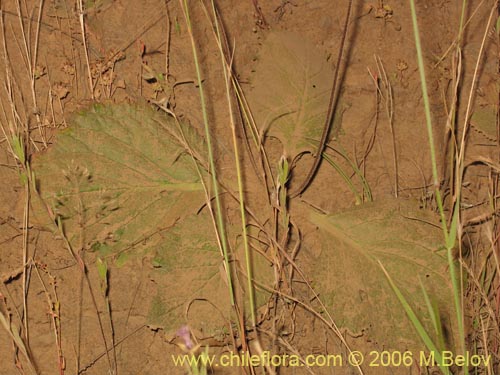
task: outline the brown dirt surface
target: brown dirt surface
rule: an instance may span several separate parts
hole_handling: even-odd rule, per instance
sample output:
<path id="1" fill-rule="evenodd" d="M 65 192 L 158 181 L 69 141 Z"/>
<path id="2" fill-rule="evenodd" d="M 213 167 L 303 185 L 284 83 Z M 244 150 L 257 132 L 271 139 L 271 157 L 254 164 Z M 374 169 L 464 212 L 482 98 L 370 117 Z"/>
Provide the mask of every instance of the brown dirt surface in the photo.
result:
<path id="1" fill-rule="evenodd" d="M 0 181 L 0 374 L 187 374 L 186 366 L 175 366 L 172 357 L 187 353 L 175 331 L 153 321 L 154 306 L 168 290 L 182 290 L 200 271 L 190 268 L 177 282 L 166 284 L 155 254 L 147 253 L 117 265 L 115 256 L 109 256 L 106 299 L 98 269 L 98 254 L 90 248 L 104 239 L 96 238 L 70 252 L 64 235 L 41 225 L 33 209 L 37 194 L 37 175 L 29 167 L 44 159 L 57 142 L 57 135 L 72 125 L 72 117 L 96 104 L 140 103 L 156 109 L 163 107 L 200 135 L 205 135 L 192 47 L 180 0 L 45 0 L 9 0 L 0 2 L 0 82 Z M 382 202 L 397 198 L 420 208 L 437 212 L 425 114 L 409 2 L 390 0 L 354 1 L 340 73 L 337 113 L 326 151 L 345 178 L 324 159 L 305 193 L 286 202 L 291 221 L 283 228 L 284 209 L 279 200 L 279 192 L 269 187 L 276 182 L 279 157 L 287 157 L 292 170 L 285 187 L 293 192 L 308 172 L 324 121 L 321 116 L 315 134 L 304 128 L 307 154 L 289 155 L 282 133 L 265 132 L 263 123 L 256 124 L 272 166 L 268 169 L 257 162 L 257 174 L 250 159 L 261 152 L 248 132 L 238 131 L 252 247 L 268 261 L 257 264 L 256 278 L 275 293 L 258 294 L 257 327 L 252 327 L 243 296 L 247 295 L 245 271 L 234 272 L 239 316 L 229 304 L 210 295 L 186 305 L 183 318 L 200 344 L 216 356 L 246 350 L 296 356 L 337 354 L 344 358 L 344 366 L 257 368 L 255 373 L 300 374 L 435 374 L 439 368 L 413 363 L 409 366 L 362 366 L 362 372 L 345 363 L 350 348 L 364 353 L 405 352 L 412 344 L 386 348 L 384 340 L 370 335 L 381 321 L 383 330 L 392 331 L 394 316 L 379 316 L 376 309 L 363 315 L 363 325 L 354 331 L 347 320 L 352 314 L 325 310 L 321 302 L 329 282 L 339 283 L 339 278 L 327 275 L 336 259 L 321 253 L 337 247 L 347 257 L 351 250 L 345 242 L 324 241 L 308 216 L 311 209 L 341 216 L 368 201 Z M 492 356 L 490 368 L 470 366 L 473 374 L 500 373 L 499 288 L 500 263 L 498 213 L 500 146 L 498 123 L 500 51 L 498 9 L 494 11 L 492 24 L 485 30 L 494 1 L 469 1 L 465 10 L 466 26 L 460 41 L 460 59 L 456 53 L 462 2 L 432 0 L 416 2 L 430 101 L 440 189 L 449 224 L 456 192 L 461 191 L 460 242 L 453 254 L 467 275 L 463 290 L 466 342 L 471 351 Z M 325 87 L 330 88 L 341 40 L 348 1 L 314 0 L 217 0 L 217 6 L 229 42 L 235 75 L 251 106 L 262 99 L 273 108 L 284 97 L 266 97 L 279 80 L 279 68 L 259 83 L 267 37 L 280 33 L 301 43 L 304 51 L 314 51 L 324 68 Z M 212 27 L 202 6 L 211 2 L 189 0 L 189 8 L 216 155 L 216 164 L 226 191 L 221 195 L 231 248 L 238 249 L 229 261 L 242 269 L 240 209 L 228 192 L 237 196 L 236 173 L 223 67 Z M 341 292 L 354 290 L 346 303 L 327 306 L 354 311 L 377 298 L 365 281 L 386 282 L 360 275 L 368 258 L 382 247 L 362 238 L 356 246 L 369 248 L 345 263 L 359 268 L 343 272 Z M 453 145 L 460 145 L 464 123 L 468 124 L 462 186 L 457 190 Z M 386 232 L 402 242 L 414 241 L 412 230 L 403 238 L 392 218 Z M 252 373 L 249 367 L 218 367 L 208 370 L 215 374 Z M 21 139 L 26 159 L 14 155 L 16 139 Z M 328 96 L 319 101 L 320 114 L 326 115 Z M 219 284 L 228 283 L 221 259 Z M 417 218 L 400 207 L 401 220 Z M 461 70 L 457 93 L 454 88 L 457 65 Z M 267 114 L 255 112 L 255 118 L 264 122 Z M 161 242 L 163 234 L 159 224 L 156 239 Z M 247 338 L 242 342 L 240 327 L 244 327 Z M 85 263 L 86 274 L 82 273 L 79 258 Z M 453 375 L 464 370 L 452 365 Z M 424 302 L 416 310 L 427 313 Z M 50 206 L 43 206 L 53 220 Z M 198 210 L 208 215 L 206 205 Z"/>

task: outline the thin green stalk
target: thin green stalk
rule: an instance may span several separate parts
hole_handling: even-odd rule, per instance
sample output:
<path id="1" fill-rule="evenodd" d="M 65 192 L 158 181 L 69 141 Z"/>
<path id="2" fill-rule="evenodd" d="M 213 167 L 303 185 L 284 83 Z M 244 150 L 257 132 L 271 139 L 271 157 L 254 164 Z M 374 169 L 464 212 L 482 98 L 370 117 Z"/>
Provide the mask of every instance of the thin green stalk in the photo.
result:
<path id="1" fill-rule="evenodd" d="M 390 285 L 403 307 L 422 340 L 425 344 L 429 351 L 434 354 L 434 358 L 442 373 L 446 375 L 450 375 L 450 371 L 448 366 L 444 365 L 442 355 L 440 350 L 436 346 L 431 338 L 406 299 L 399 288 L 398 288 L 381 262 L 378 262 L 388 281 Z"/>
<path id="2" fill-rule="evenodd" d="M 212 1 L 212 10 L 214 17 L 217 40 L 223 68 L 230 120 L 230 124 L 232 133 L 236 171 L 237 176 L 239 199 L 242 232 L 245 256 L 249 300 L 252 325 L 255 329 L 257 322 L 255 313 L 256 309 L 253 280 L 253 271 L 251 261 L 252 260 L 248 240 L 247 225 L 242 175 L 238 143 L 232 101 L 231 89 L 232 85 L 231 79 L 232 71 L 230 62 L 225 60 L 226 58 L 222 44 L 222 36 L 214 2 Z"/>
<path id="3" fill-rule="evenodd" d="M 216 218 L 218 231 L 220 236 L 226 274 L 229 290 L 231 305 L 235 307 L 234 290 L 231 276 L 227 241 L 226 231 L 222 213 L 222 204 L 220 198 L 217 176 L 210 133 L 208 116 L 199 62 L 196 49 L 188 7 L 187 0 L 180 0 L 182 8 L 183 8 L 188 32 L 190 38 L 198 85 L 202 112 L 208 151 L 210 174 L 214 191 L 214 196 L 216 204 Z"/>
<path id="4" fill-rule="evenodd" d="M 346 162 L 350 165 L 354 172 L 359 178 L 362 184 L 363 188 L 363 201 L 373 202 L 373 199 L 371 189 L 365 177 L 362 172 L 358 167 L 356 163 L 355 163 L 348 157 L 347 153 L 340 144 L 335 147 L 328 145 L 327 144 L 327 148 L 330 149 L 343 157 Z M 324 153 L 323 152 L 323 156 L 328 154 Z"/>
<path id="5" fill-rule="evenodd" d="M 465 13 L 467 2 L 467 0 L 463 0 L 462 3 L 461 13 L 460 17 L 459 28 L 459 36 L 457 40 L 457 47 L 459 47 L 461 45 L 464 27 L 465 17 Z"/>
<path id="6" fill-rule="evenodd" d="M 350 177 L 347 174 L 328 154 L 324 153 L 323 152 L 322 156 L 337 172 L 344 180 L 353 194 L 355 198 L 356 205 L 360 205 L 362 203 L 362 199 Z"/>
<path id="7" fill-rule="evenodd" d="M 436 198 L 440 214 L 443 233 L 447 243 L 448 241 L 448 230 L 442 202 L 441 194 L 439 188 L 439 183 L 435 147 L 430 108 L 428 92 L 426 82 L 425 68 L 423 58 L 418 25 L 414 0 L 410 0 L 411 10 L 415 40 L 420 79 L 422 90 L 428 137 L 429 143 L 431 162 L 432 166 L 433 182 L 435 190 Z"/>
<path id="8" fill-rule="evenodd" d="M 429 99 L 426 82 L 426 78 L 418 25 L 414 0 L 410 0 L 411 11 L 419 71 L 422 90 L 429 144 L 432 167 L 433 180 L 436 196 L 436 200 L 439 210 L 442 228 L 446 246 L 449 270 L 453 288 L 453 292 L 460 344 L 465 354 L 465 339 L 463 315 L 461 299 L 461 282 L 459 285 L 456 275 L 455 263 L 452 252 L 455 243 L 458 223 L 459 211 L 459 200 L 455 203 L 452 221 L 449 230 L 448 228 L 443 206 L 443 202 L 439 188 L 439 184 L 436 157 L 430 108 Z M 468 368 L 464 367 L 465 374 L 468 374 Z"/>

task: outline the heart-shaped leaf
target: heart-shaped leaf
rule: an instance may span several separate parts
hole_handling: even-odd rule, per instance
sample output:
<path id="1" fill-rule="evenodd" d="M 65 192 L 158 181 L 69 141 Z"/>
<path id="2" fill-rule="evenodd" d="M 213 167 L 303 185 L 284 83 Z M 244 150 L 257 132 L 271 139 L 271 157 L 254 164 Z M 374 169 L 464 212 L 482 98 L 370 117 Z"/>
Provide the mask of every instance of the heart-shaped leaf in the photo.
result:
<path id="1" fill-rule="evenodd" d="M 273 32 L 267 38 L 260 53 L 255 75 L 252 81 L 252 90 L 249 96 L 249 101 L 257 124 L 266 137 L 277 137 L 283 145 L 286 155 L 293 159 L 300 154 L 307 151 L 315 152 L 310 140 L 320 140 L 327 112 L 333 77 L 331 70 L 328 66 L 325 55 L 318 50 L 311 41 L 298 34 L 287 32 Z"/>
<path id="2" fill-rule="evenodd" d="M 61 218 L 65 233 L 75 250 L 98 251 L 101 257 L 114 256 L 121 264 L 130 256 L 149 256 L 158 272 L 157 283 L 161 293 L 161 305 L 156 299 L 150 313 L 151 324 L 159 325 L 168 330 L 174 330 L 184 323 L 185 306 L 196 298 L 205 298 L 219 304 L 227 300 L 228 292 L 220 273 L 221 258 L 210 217 L 205 211 L 197 213 L 206 202 L 199 175 L 192 158 L 182 145 L 184 139 L 189 139 L 190 146 L 201 147 L 202 143 L 195 133 L 186 128 L 181 135 L 179 125 L 173 119 L 144 106 L 108 106 L 96 105 L 92 109 L 82 112 L 73 119 L 72 126 L 58 134 L 56 143 L 44 154 L 38 157 L 33 164 L 41 197 L 53 213 Z M 43 216 L 44 209 L 39 208 L 34 211 L 39 218 Z M 213 311 L 201 309 L 208 317 Z"/>
<path id="3" fill-rule="evenodd" d="M 380 346 L 397 350 L 423 350 L 421 341 L 389 283 L 380 266 L 379 260 L 417 313 L 431 337 L 436 337 L 427 309 L 421 284 L 437 305 L 442 319 L 447 324 L 443 331 L 448 333 L 448 344 L 452 347 L 454 340 L 450 323 L 454 316 L 451 282 L 447 268 L 446 254 L 440 248 L 442 241 L 442 233 L 434 215 L 417 208 L 416 204 L 396 200 L 367 204 L 339 214 L 327 216 L 312 212 L 310 219 L 321 231 L 323 244 L 314 263 L 317 289 L 322 300 L 331 312 L 338 325 L 358 334 L 363 334 Z"/>

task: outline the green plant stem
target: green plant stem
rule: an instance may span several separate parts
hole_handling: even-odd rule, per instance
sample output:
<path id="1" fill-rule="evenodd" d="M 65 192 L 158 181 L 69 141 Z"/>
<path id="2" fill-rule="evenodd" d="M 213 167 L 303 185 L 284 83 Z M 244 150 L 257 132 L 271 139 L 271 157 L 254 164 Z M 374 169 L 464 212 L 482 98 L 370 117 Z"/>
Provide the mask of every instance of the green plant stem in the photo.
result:
<path id="1" fill-rule="evenodd" d="M 446 375 L 450 375 L 450 371 L 448 366 L 444 365 L 442 356 L 440 350 L 436 346 L 431 338 L 406 299 L 400 290 L 394 282 L 382 263 L 379 260 L 378 262 L 388 281 L 390 285 L 403 307 L 412 323 L 416 329 L 421 338 L 424 342 L 429 351 L 434 354 L 437 363 L 442 373 Z"/>
<path id="2" fill-rule="evenodd" d="M 457 46 L 460 46 L 462 41 L 464 27 L 465 17 L 465 13 L 467 2 L 467 0 L 463 0 L 462 3 L 460 19 L 459 26 L 459 36 L 457 40 Z"/>
<path id="3" fill-rule="evenodd" d="M 337 172 L 344 180 L 349 188 L 353 194 L 355 199 L 356 205 L 360 205 L 362 203 L 362 199 L 350 177 L 347 174 L 340 166 L 340 165 L 335 162 L 329 155 L 324 152 L 322 156 Z"/>
<path id="4" fill-rule="evenodd" d="M 239 150 L 236 132 L 236 122 L 234 117 L 231 88 L 232 84 L 231 80 L 232 70 L 230 63 L 226 58 L 222 44 L 222 37 L 214 1 L 212 1 L 212 9 L 215 21 L 215 26 L 218 44 L 222 61 L 228 105 L 233 142 L 238 188 L 240 212 L 245 258 L 250 309 L 252 326 L 255 328 L 257 324 L 256 314 L 255 293 L 253 283 L 253 278 L 252 259 L 248 239 L 244 192 Z"/>
<path id="5" fill-rule="evenodd" d="M 453 287 L 453 293 L 459 334 L 459 338 L 463 353 L 465 353 L 465 339 L 463 315 L 461 296 L 461 282 L 459 285 L 456 275 L 456 264 L 453 258 L 452 250 L 455 244 L 457 229 L 460 203 L 456 202 L 454 207 L 452 223 L 448 229 L 448 227 L 444 211 L 442 197 L 440 192 L 433 132 L 432 121 L 430 109 L 429 99 L 426 82 L 426 78 L 418 25 L 414 0 L 410 0 L 411 13 L 416 47 L 418 65 L 422 90 L 429 144 L 432 168 L 433 180 L 435 190 L 436 200 L 439 210 L 443 234 L 445 241 L 450 275 Z M 468 368 L 464 367 L 465 374 L 468 374 Z"/>
<path id="6" fill-rule="evenodd" d="M 436 157 L 435 146 L 432 124 L 432 119 L 430 109 L 429 99 L 426 81 L 425 67 L 424 65 L 421 45 L 415 7 L 414 0 L 410 0 L 411 10 L 415 40 L 416 48 L 420 79 L 422 90 L 424 106 L 428 137 L 432 169 L 433 183 L 440 215 L 441 215 L 441 222 L 444 235 L 447 240 L 448 236 L 448 230 L 442 202 L 441 194 L 439 188 L 439 182 Z"/>
<path id="7" fill-rule="evenodd" d="M 190 38 L 198 85 L 202 112 L 209 159 L 210 174 L 214 191 L 214 196 L 216 204 L 216 215 L 217 229 L 219 233 L 222 250 L 224 259 L 224 263 L 229 290 L 231 305 L 235 307 L 234 291 L 230 268 L 228 249 L 225 226 L 222 213 L 222 203 L 220 199 L 219 189 L 211 139 L 207 109 L 200 69 L 194 38 L 192 31 L 192 26 L 190 18 L 187 0 L 180 0 L 184 11 L 188 33 Z"/>

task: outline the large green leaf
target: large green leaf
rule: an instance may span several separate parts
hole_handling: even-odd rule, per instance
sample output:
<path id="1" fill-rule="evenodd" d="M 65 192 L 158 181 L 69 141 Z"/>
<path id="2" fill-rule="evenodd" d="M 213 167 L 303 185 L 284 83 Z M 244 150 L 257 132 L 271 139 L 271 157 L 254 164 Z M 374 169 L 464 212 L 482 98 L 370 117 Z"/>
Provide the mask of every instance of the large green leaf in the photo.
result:
<path id="1" fill-rule="evenodd" d="M 452 329 L 449 322 L 454 316 L 451 283 L 447 267 L 446 253 L 439 248 L 442 243 L 442 233 L 434 215 L 419 209 L 416 204 L 397 200 L 367 204 L 339 214 L 327 216 L 312 212 L 309 219 L 319 228 L 322 237 L 320 248 L 314 263 L 317 290 L 339 326 L 344 327 L 356 334 L 363 334 L 369 339 L 382 347 L 398 350 L 416 350 L 423 349 L 420 339 L 390 285 L 380 266 L 380 261 L 417 314 L 432 337 L 436 337 L 426 305 L 421 283 L 437 305 L 442 319 L 447 325 L 443 330 L 449 334 L 449 344 L 453 345 Z"/>
<path id="2" fill-rule="evenodd" d="M 274 32 L 269 34 L 263 45 L 260 53 L 255 75 L 252 80 L 252 89 L 249 96 L 250 104 L 257 124 L 266 137 L 277 137 L 283 145 L 285 153 L 292 159 L 301 153 L 308 151 L 314 152 L 311 141 L 320 139 L 327 112 L 333 74 L 326 61 L 326 56 L 317 49 L 312 42 L 306 39 L 301 35 L 288 32 Z"/>
<path id="3" fill-rule="evenodd" d="M 66 234 L 75 250 L 98 251 L 101 256 L 113 256 L 121 265 L 128 257 L 148 257 L 157 271 L 158 292 L 162 296 L 154 301 L 150 314 L 151 324 L 160 325 L 169 330 L 177 328 L 183 321 L 186 304 L 197 298 L 206 298 L 217 304 L 227 301 L 227 289 L 220 274 L 221 258 L 211 220 L 206 209 L 198 213 L 206 201 L 194 162 L 181 143 L 183 138 L 174 120 L 145 106 L 96 106 L 75 116 L 70 127 L 59 134 L 54 146 L 35 160 L 34 167 L 41 197 L 54 213 L 60 217 Z M 196 147 L 202 143 L 192 131 L 187 136 Z M 43 209 L 35 209 L 35 214 L 42 218 Z M 206 310 L 203 314 L 210 316 L 212 310 Z"/>

